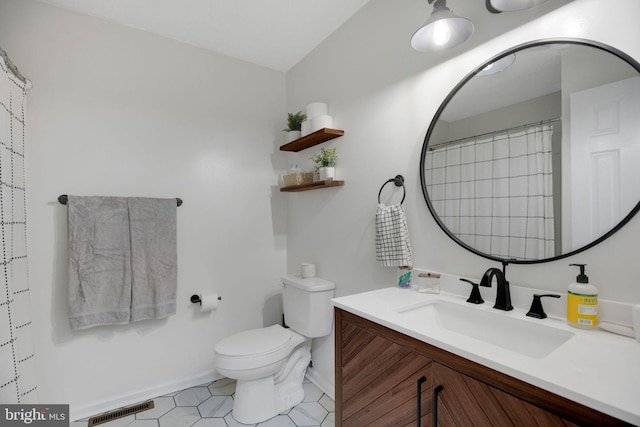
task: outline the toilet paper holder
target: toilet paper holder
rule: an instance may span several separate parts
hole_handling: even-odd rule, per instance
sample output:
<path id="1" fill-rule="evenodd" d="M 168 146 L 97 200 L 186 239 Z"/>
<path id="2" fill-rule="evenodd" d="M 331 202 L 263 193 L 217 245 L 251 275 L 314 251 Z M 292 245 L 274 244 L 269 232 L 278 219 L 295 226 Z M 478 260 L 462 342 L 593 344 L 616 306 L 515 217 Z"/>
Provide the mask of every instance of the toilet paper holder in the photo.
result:
<path id="1" fill-rule="evenodd" d="M 195 304 L 196 303 L 200 303 L 202 302 L 200 296 L 196 294 L 195 294 L 190 297 L 190 302 Z M 223 299 L 219 295 L 217 299 L 221 301 Z"/>

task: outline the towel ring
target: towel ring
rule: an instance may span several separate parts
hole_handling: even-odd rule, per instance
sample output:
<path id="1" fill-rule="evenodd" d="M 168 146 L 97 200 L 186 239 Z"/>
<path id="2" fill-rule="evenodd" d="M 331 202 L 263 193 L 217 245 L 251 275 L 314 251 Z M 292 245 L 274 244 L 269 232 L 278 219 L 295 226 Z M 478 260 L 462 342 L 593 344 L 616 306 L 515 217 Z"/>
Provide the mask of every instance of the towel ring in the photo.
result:
<path id="1" fill-rule="evenodd" d="M 380 203 L 380 198 L 383 188 L 389 183 L 394 183 L 395 186 L 398 187 L 402 186 L 403 190 L 403 195 L 402 199 L 400 203 L 401 204 L 403 203 L 406 195 L 406 189 L 404 185 L 404 179 L 402 175 L 398 175 L 394 178 L 392 178 L 388 180 L 384 183 L 380 189 L 378 196 L 378 203 Z"/>

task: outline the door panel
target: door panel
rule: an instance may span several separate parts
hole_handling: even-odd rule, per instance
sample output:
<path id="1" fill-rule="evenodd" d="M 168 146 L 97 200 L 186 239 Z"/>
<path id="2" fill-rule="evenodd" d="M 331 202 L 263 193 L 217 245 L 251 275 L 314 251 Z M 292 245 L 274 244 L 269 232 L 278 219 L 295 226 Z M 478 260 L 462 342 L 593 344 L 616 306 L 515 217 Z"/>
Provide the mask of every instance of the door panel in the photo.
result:
<path id="1" fill-rule="evenodd" d="M 342 369 L 342 426 L 393 426 L 416 425 L 418 384 L 421 390 L 422 426 L 431 426 L 431 397 L 432 373 L 430 360 L 412 351 L 371 333 L 352 324 L 344 324 L 341 336 L 350 338 L 343 341 L 341 365 Z"/>
<path id="2" fill-rule="evenodd" d="M 438 394 L 437 405 L 438 427 L 448 427 L 453 426 L 466 427 L 470 426 L 479 427 L 511 426 L 516 427 L 545 427 L 578 426 L 558 416 L 477 380 L 437 363 L 433 363 L 434 381 L 434 386 L 443 385 L 443 390 Z"/>

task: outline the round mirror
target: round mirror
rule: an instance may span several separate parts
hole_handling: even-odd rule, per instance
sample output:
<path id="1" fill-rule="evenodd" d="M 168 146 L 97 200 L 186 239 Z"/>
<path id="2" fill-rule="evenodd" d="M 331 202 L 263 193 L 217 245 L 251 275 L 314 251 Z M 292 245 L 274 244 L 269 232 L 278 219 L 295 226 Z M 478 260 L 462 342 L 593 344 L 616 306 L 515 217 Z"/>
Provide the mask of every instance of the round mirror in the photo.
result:
<path id="1" fill-rule="evenodd" d="M 590 41 L 570 39 L 535 41 L 506 51 L 478 67 L 457 85 L 439 108 L 427 132 L 421 155 L 420 171 L 423 193 L 430 211 L 441 228 L 459 244 L 477 254 L 491 259 L 516 263 L 533 263 L 553 260 L 575 254 L 600 242 L 622 227 L 640 208 L 640 64 L 617 49 Z"/>

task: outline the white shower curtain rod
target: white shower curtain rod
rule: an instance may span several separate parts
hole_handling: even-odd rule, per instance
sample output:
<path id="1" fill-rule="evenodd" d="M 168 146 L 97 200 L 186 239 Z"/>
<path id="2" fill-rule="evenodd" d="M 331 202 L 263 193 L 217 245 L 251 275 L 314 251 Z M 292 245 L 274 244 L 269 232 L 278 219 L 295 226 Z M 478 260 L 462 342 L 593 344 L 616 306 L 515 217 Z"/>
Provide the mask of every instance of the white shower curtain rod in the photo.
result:
<path id="1" fill-rule="evenodd" d="M 472 139 L 505 133 L 540 125 L 549 124 L 561 121 L 561 118 L 554 118 L 533 123 L 521 125 L 509 128 L 477 135 L 467 137 L 441 143 L 428 148 L 429 151 L 433 151 L 440 148 L 452 145 L 459 144 Z"/>
<path id="2" fill-rule="evenodd" d="M 4 60 L 10 72 L 24 84 L 28 89 L 31 85 L 31 82 L 21 74 L 16 66 L 12 63 L 7 54 L 1 47 L 0 50 L 0 55 Z"/>

